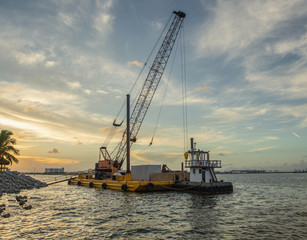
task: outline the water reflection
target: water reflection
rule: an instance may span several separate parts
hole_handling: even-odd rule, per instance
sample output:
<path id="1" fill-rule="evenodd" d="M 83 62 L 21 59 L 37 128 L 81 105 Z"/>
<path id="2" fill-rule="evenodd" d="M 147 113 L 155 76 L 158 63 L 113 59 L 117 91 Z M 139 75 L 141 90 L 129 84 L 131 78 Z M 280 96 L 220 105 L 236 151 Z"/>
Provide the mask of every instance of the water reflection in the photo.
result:
<path id="1" fill-rule="evenodd" d="M 187 215 L 187 220 L 189 223 L 191 229 L 188 231 L 194 234 L 196 233 L 203 234 L 209 234 L 207 233 L 214 234 L 218 228 L 217 229 L 216 215 L 214 209 L 216 207 L 218 200 L 216 196 L 208 196 L 197 194 L 191 194 L 189 200 Z"/>

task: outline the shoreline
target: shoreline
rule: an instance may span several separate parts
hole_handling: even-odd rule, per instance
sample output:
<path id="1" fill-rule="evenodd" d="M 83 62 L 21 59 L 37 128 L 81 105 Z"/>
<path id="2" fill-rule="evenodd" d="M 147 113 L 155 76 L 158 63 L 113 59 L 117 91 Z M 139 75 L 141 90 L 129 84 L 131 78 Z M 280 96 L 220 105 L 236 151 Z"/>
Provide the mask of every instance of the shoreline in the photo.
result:
<path id="1" fill-rule="evenodd" d="M 241 172 L 235 172 L 237 173 L 231 172 L 216 172 L 216 174 L 231 174 L 235 175 L 240 174 L 272 174 L 287 173 L 292 173 L 294 174 L 301 173 L 299 174 L 303 173 L 307 173 L 307 171 L 298 172 L 292 171 L 288 171 L 272 172 L 249 172 L 243 171 Z"/>

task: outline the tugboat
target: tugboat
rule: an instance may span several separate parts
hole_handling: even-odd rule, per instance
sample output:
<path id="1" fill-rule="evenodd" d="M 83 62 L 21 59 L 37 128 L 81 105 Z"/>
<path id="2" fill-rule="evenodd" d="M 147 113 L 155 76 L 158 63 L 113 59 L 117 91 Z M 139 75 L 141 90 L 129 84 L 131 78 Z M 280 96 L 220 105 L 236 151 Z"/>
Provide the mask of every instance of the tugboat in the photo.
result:
<path id="1" fill-rule="evenodd" d="M 212 194 L 229 193 L 233 192 L 233 186 L 231 182 L 218 181 L 215 173 L 213 168 L 221 168 L 221 160 L 210 160 L 209 151 L 197 150 L 196 145 L 193 138 L 191 138 L 191 149 L 184 154 L 185 158 L 185 167 L 190 169 L 190 180 L 176 181 L 173 187 L 178 191 L 199 193 L 206 194 Z"/>

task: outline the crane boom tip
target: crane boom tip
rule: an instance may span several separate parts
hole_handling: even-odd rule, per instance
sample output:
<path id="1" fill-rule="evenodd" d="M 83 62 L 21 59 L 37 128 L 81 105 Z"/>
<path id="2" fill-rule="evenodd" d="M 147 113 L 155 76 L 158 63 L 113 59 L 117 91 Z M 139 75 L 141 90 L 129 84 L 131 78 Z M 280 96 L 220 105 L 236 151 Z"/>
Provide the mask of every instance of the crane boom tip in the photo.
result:
<path id="1" fill-rule="evenodd" d="M 185 18 L 186 14 L 184 12 L 180 11 L 174 11 L 172 12 L 181 18 Z"/>

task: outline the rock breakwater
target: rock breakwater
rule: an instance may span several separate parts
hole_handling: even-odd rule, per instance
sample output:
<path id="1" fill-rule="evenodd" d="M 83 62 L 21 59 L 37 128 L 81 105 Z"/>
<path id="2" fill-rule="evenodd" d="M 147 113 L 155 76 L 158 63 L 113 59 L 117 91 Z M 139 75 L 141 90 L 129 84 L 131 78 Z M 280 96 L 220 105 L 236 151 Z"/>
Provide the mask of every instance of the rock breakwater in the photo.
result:
<path id="1" fill-rule="evenodd" d="M 8 172 L 4 172 L 0 173 L 0 197 L 1 197 L 3 193 L 14 193 L 18 194 L 22 189 L 29 189 L 45 187 L 47 186 L 47 184 L 31 177 L 15 171 L 6 171 Z"/>

